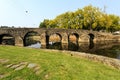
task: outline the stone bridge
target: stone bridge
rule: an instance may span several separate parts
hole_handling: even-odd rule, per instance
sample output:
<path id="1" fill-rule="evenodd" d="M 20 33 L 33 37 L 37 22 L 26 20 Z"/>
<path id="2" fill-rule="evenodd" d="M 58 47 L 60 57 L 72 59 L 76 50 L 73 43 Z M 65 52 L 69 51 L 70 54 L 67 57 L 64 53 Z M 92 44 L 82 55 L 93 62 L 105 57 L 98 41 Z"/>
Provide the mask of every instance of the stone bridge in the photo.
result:
<path id="1" fill-rule="evenodd" d="M 74 35 L 76 38 L 76 43 L 81 42 L 87 42 L 89 43 L 94 42 L 94 43 L 104 40 L 113 40 L 112 34 L 108 33 L 99 32 L 95 31 L 84 30 L 74 29 L 51 29 L 35 28 L 0 28 L 0 44 L 2 44 L 2 40 L 4 36 L 9 35 L 13 37 L 14 37 L 14 42 L 15 44 L 13 45 L 18 46 L 24 46 L 25 44 L 25 40 L 28 33 L 36 32 L 40 37 L 41 46 L 42 46 L 46 47 L 49 43 L 49 39 L 51 35 L 57 34 L 59 37 L 63 47 L 65 43 L 66 44 L 70 43 L 69 42 L 69 39 L 70 35 Z"/>

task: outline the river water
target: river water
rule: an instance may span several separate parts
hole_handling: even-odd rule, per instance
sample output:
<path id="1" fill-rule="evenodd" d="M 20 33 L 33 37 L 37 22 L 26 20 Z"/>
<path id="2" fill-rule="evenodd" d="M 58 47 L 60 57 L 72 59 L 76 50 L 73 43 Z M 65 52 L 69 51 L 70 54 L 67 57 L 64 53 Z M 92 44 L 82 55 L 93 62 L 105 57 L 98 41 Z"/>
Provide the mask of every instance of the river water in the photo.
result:
<path id="1" fill-rule="evenodd" d="M 112 42 L 105 42 L 103 43 L 96 44 L 92 43 L 93 44 L 81 43 L 77 44 L 77 45 L 73 43 L 70 43 L 68 46 L 68 50 L 75 51 L 84 52 L 94 54 L 105 56 L 113 58 L 120 59 L 120 43 Z M 49 45 L 48 49 L 57 49 L 64 50 L 61 45 L 61 43 L 57 42 L 59 43 L 54 43 L 50 42 Z M 38 48 L 41 48 L 41 44 L 38 42 L 35 44 L 33 44 L 26 47 Z"/>

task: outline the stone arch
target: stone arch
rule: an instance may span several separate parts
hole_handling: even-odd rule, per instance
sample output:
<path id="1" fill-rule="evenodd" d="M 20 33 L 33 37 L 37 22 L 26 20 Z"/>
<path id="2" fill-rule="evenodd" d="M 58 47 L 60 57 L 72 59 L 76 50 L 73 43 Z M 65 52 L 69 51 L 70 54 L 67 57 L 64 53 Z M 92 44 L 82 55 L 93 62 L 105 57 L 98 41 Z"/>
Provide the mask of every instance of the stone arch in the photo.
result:
<path id="1" fill-rule="evenodd" d="M 78 43 L 79 35 L 80 34 L 74 33 L 70 34 L 68 36 L 68 41 L 69 43 L 70 39 L 76 42 L 77 43 Z"/>
<path id="2" fill-rule="evenodd" d="M 37 42 L 37 40 L 40 44 L 40 36 L 38 32 L 34 31 L 30 31 L 26 33 L 23 38 L 23 42 L 24 46 L 28 46 L 30 42 L 32 44 L 33 44 Z M 29 39 L 32 39 L 36 41 L 34 42 L 33 42 Z M 33 36 L 33 37 L 32 38 L 32 36 Z M 28 42 L 28 40 L 29 40 L 29 41 Z"/>
<path id="3" fill-rule="evenodd" d="M 48 48 L 58 49 L 62 49 L 61 43 L 62 41 L 62 37 L 60 33 L 53 33 L 48 36 L 46 36 L 47 42 L 45 42 L 49 45 L 46 45 L 50 47 Z"/>
<path id="4" fill-rule="evenodd" d="M 70 50 L 74 50 L 74 51 L 78 50 L 79 46 L 78 42 L 79 38 L 79 34 L 75 33 L 71 33 L 73 34 L 69 34 L 68 37 L 68 49 Z"/>
<path id="5" fill-rule="evenodd" d="M 2 34 L 0 36 L 0 44 L 11 45 L 15 45 L 15 37 L 13 35 L 6 33 Z"/>
<path id="6" fill-rule="evenodd" d="M 58 41 L 58 37 L 59 38 L 59 42 L 60 40 L 61 42 L 62 38 L 61 34 L 57 33 L 54 33 L 49 36 L 50 39 L 55 38 L 54 40 Z M 51 36 L 52 36 L 52 37 L 51 38 Z"/>

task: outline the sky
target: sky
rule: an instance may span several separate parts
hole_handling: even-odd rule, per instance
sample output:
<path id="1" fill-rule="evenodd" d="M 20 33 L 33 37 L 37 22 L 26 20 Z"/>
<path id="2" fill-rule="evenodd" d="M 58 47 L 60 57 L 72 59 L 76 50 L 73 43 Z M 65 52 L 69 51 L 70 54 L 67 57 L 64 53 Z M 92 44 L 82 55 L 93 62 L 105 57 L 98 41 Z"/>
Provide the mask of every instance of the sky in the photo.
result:
<path id="1" fill-rule="evenodd" d="M 105 8 L 105 12 L 108 14 L 114 14 L 120 16 L 120 0 L 0 0 L 0 26 L 10 26 L 21 27 L 34 28 L 38 28 L 40 23 L 41 22 L 45 19 L 53 19 L 57 16 L 68 11 L 73 11 L 73 12 L 77 10 L 78 8 L 81 9 L 86 6 L 91 5 L 95 7 L 99 7 L 100 9 L 104 10 L 104 6 Z"/>

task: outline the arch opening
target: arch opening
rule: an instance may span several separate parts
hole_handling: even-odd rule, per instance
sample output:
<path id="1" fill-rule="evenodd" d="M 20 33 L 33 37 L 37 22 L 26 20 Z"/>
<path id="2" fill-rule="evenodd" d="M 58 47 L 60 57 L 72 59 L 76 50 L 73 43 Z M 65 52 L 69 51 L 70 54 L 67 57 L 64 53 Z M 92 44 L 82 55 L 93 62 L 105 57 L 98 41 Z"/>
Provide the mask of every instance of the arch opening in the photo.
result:
<path id="1" fill-rule="evenodd" d="M 74 34 L 70 34 L 68 37 L 68 50 L 77 51 L 79 47 L 78 41 L 79 37 L 80 36 L 76 33 L 72 33 Z"/>
<path id="2" fill-rule="evenodd" d="M 29 32 L 25 35 L 23 40 L 24 44 L 24 46 L 32 47 L 36 48 L 40 48 L 41 46 L 40 37 L 38 33 L 34 31 L 31 31 Z"/>
<path id="3" fill-rule="evenodd" d="M 8 34 L 4 34 L 0 35 L 0 44 L 5 45 L 15 45 L 15 39 L 12 35 Z"/>
<path id="4" fill-rule="evenodd" d="M 62 48 L 62 43 L 61 45 L 62 36 L 58 33 L 57 33 L 50 35 L 49 38 L 46 39 L 49 39 L 47 43 L 48 43 L 48 48 L 51 49 L 57 49 L 61 50 Z"/>

